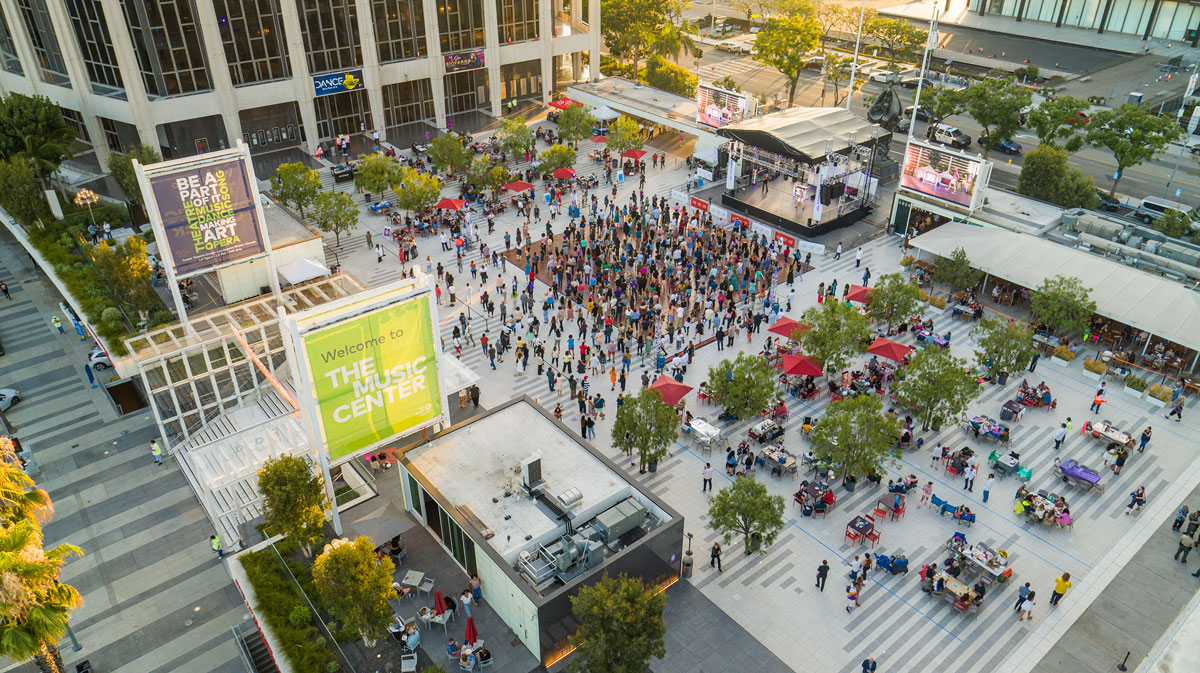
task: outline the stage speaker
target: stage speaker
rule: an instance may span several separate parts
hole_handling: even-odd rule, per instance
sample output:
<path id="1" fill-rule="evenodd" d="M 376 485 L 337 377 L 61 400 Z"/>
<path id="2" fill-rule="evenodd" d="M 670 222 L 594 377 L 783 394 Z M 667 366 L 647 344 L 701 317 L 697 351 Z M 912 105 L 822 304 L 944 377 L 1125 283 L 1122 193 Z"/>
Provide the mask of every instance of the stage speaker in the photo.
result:
<path id="1" fill-rule="evenodd" d="M 831 202 L 831 185 L 823 184 L 819 188 L 819 198 L 822 205 L 827 207 Z"/>
<path id="2" fill-rule="evenodd" d="M 830 185 L 830 198 L 838 198 L 842 196 L 845 192 L 845 182 L 840 182 Z"/>

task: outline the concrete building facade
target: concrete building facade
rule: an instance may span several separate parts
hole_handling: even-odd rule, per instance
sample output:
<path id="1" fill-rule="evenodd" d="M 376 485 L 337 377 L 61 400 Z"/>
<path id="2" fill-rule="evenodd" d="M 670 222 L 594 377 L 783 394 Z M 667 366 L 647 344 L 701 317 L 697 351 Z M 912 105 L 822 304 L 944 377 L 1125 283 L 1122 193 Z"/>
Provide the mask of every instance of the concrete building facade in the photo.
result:
<path id="1" fill-rule="evenodd" d="M 81 139 L 93 145 L 102 166 L 110 153 L 141 143 L 161 150 L 165 158 L 179 158 L 226 147 L 239 137 L 257 152 L 293 147 L 312 153 L 320 142 L 345 134 L 373 133 L 401 144 L 424 139 L 433 129 L 470 128 L 500 115 L 506 104 L 528 100 L 547 102 L 552 94 L 596 71 L 600 50 L 600 2 L 591 0 L 0 0 L 0 92 L 44 95 L 59 103 Z"/>

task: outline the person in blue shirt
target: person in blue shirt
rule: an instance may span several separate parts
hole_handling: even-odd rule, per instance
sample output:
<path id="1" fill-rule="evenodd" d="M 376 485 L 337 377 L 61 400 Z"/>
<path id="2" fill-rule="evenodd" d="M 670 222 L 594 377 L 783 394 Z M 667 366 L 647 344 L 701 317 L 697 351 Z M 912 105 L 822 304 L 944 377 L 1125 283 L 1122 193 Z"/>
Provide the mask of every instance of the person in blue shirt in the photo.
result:
<path id="1" fill-rule="evenodd" d="M 868 657 L 867 659 L 864 659 L 861 665 L 863 673 L 874 673 L 876 670 L 876 661 L 872 658 Z"/>
<path id="2" fill-rule="evenodd" d="M 449 657 L 459 657 L 461 653 L 461 647 L 454 638 L 450 638 L 446 646 L 446 651 Z"/>

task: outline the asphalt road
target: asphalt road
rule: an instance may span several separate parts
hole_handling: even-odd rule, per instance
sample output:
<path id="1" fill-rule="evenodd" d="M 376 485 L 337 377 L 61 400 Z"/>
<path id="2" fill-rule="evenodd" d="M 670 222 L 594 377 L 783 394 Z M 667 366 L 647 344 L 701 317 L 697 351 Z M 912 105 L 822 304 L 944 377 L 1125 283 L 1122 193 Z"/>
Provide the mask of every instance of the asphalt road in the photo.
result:
<path id="1" fill-rule="evenodd" d="M 1131 58 L 1125 54 L 1083 46 L 1049 43 L 1035 39 L 976 30 L 956 26 L 940 28 L 939 46 L 961 52 L 969 48 L 975 55 L 988 56 L 1006 54 L 1005 60 L 1019 62 L 1029 59 L 1032 64 L 1041 67 L 1076 72 L 1094 72 Z"/>

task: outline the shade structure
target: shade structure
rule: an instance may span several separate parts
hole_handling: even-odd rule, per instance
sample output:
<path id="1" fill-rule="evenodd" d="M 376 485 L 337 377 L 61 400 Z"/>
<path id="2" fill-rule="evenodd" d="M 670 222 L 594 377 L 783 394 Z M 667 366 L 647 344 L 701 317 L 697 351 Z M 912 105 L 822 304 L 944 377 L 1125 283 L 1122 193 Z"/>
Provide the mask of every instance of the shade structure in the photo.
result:
<path id="1" fill-rule="evenodd" d="M 435 590 L 433 611 L 435 615 L 442 615 L 446 610 L 446 603 L 443 595 L 440 590 Z"/>
<path id="2" fill-rule="evenodd" d="M 277 268 L 277 273 L 289 284 L 293 285 L 331 274 L 330 269 L 313 258 L 302 258 L 291 263 Z"/>
<path id="3" fill-rule="evenodd" d="M 635 160 L 639 160 L 646 155 L 646 151 L 638 149 L 630 149 L 622 153 L 621 156 L 626 158 L 630 158 Z"/>
<path id="4" fill-rule="evenodd" d="M 801 355 L 784 354 L 783 359 L 783 372 L 789 375 L 812 376 L 819 376 L 823 375 L 822 368 L 807 356 Z"/>
<path id="5" fill-rule="evenodd" d="M 607 137 L 603 135 L 596 135 L 589 138 L 592 142 L 601 143 L 607 143 Z"/>
<path id="6" fill-rule="evenodd" d="M 571 99 L 564 97 L 550 102 L 549 106 L 562 110 L 572 107 L 581 106 L 582 104 Z"/>
<path id="7" fill-rule="evenodd" d="M 472 616 L 468 616 L 466 626 L 464 637 L 465 642 L 472 645 L 480 638 Z"/>
<path id="8" fill-rule="evenodd" d="M 693 388 L 682 383 L 666 375 L 661 375 L 649 388 L 660 392 L 664 403 L 673 408 Z"/>
<path id="9" fill-rule="evenodd" d="M 553 177 L 563 179 L 571 178 L 575 176 L 575 169 L 571 168 L 556 168 L 552 173 Z"/>
<path id="10" fill-rule="evenodd" d="M 461 210 L 467 202 L 464 200 L 446 198 L 442 198 L 434 207 L 438 209 L 455 210 Z"/>
<path id="11" fill-rule="evenodd" d="M 865 303 L 868 301 L 868 295 L 873 288 L 865 287 L 864 286 L 851 284 L 849 287 L 847 295 L 847 300 L 856 302 Z"/>
<path id="12" fill-rule="evenodd" d="M 892 341 L 883 337 L 877 337 L 868 349 L 868 353 L 874 354 L 897 362 L 901 362 L 906 355 L 913 350 L 911 347 Z"/>
<path id="13" fill-rule="evenodd" d="M 782 317 L 774 324 L 768 328 L 769 332 L 789 338 L 793 338 L 793 335 L 797 333 L 802 334 L 811 328 L 811 326 L 801 323 L 793 319 L 786 317 Z"/>
<path id="14" fill-rule="evenodd" d="M 391 503 L 386 503 L 372 508 L 363 508 L 362 512 L 356 513 L 352 509 L 343 519 L 344 532 L 351 540 L 363 535 L 369 538 L 378 546 L 384 544 L 387 540 L 403 534 L 417 525 L 410 515 Z"/>
<path id="15" fill-rule="evenodd" d="M 528 191 L 534 188 L 534 185 L 527 182 L 518 180 L 504 185 L 504 189 L 515 192 L 521 192 Z"/>
<path id="16" fill-rule="evenodd" d="M 601 106 L 592 110 L 591 114 L 594 119 L 601 121 L 609 121 L 617 119 L 621 115 L 607 106 Z"/>

